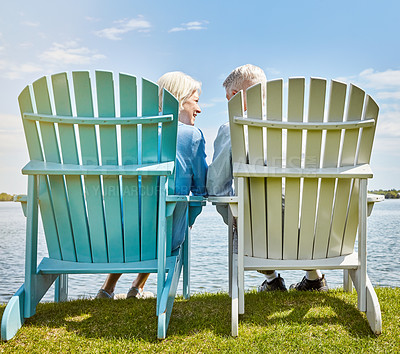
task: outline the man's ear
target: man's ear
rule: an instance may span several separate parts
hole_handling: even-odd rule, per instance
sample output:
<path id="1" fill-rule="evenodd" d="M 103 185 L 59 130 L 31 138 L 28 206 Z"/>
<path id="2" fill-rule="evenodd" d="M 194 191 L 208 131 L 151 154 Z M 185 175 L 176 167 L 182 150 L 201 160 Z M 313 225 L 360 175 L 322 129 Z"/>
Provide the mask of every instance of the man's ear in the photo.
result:
<path id="1" fill-rule="evenodd" d="M 226 97 L 228 101 L 238 92 L 237 90 L 233 90 L 230 92 L 226 92 Z"/>

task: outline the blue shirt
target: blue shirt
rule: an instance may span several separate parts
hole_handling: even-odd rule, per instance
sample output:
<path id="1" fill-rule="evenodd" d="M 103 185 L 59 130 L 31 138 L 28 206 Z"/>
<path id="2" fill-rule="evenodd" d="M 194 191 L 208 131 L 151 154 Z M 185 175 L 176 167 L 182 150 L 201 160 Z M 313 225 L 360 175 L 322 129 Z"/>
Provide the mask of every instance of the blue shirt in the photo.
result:
<path id="1" fill-rule="evenodd" d="M 218 131 L 217 136 L 214 142 L 214 151 L 213 160 L 209 167 L 207 177 L 207 187 L 208 195 L 213 196 L 228 196 L 233 195 L 233 190 L 232 183 L 233 179 L 232 166 L 232 155 L 229 122 L 221 125 Z"/>
<path id="2" fill-rule="evenodd" d="M 232 155 L 230 133 L 229 122 L 221 125 L 218 131 L 217 136 L 214 142 L 214 151 L 213 160 L 209 167 L 207 177 L 207 191 L 209 196 L 228 196 L 233 195 L 233 188 Z M 218 204 L 216 208 L 218 212 L 222 217 L 225 223 L 228 224 L 228 204 Z"/>
<path id="3" fill-rule="evenodd" d="M 206 162 L 205 141 L 202 133 L 198 128 L 178 122 L 177 149 L 176 168 L 175 191 L 175 195 L 188 195 L 191 193 L 198 196 L 203 196 L 207 195 L 206 186 L 206 179 L 208 166 Z M 175 208 L 173 218 L 172 249 L 173 250 L 180 246 L 184 240 L 187 224 L 186 219 L 187 203 L 178 202 Z M 194 215 L 197 216 L 201 211 L 201 206 Z"/>

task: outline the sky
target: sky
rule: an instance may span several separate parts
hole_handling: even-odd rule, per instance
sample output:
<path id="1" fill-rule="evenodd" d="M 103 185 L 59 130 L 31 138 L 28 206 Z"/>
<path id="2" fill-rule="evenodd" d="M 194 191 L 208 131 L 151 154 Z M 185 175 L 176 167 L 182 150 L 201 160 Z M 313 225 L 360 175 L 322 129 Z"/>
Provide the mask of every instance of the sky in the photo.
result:
<path id="1" fill-rule="evenodd" d="M 236 67 L 248 63 L 254 64 L 264 69 L 268 79 L 295 77 L 337 79 L 358 85 L 374 98 L 380 107 L 380 114 L 371 162 L 375 177 L 369 182 L 369 189 L 400 189 L 400 74 L 400 1 L 316 0 L 290 1 L 286 0 L 242 1 L 170 1 L 104 0 L 34 1 L 2 1 L 0 15 L 0 192 L 15 194 L 26 193 L 27 179 L 19 171 L 28 161 L 28 157 L 17 100 L 18 95 L 26 85 L 45 75 L 66 71 L 81 70 L 104 70 L 127 73 L 154 81 L 167 71 L 181 70 L 202 82 L 202 93 L 200 98 L 201 114 L 197 116 L 196 125 L 204 132 L 209 163 L 213 153 L 213 142 L 219 126 L 227 121 L 227 104 L 222 83 L 227 75 Z"/>

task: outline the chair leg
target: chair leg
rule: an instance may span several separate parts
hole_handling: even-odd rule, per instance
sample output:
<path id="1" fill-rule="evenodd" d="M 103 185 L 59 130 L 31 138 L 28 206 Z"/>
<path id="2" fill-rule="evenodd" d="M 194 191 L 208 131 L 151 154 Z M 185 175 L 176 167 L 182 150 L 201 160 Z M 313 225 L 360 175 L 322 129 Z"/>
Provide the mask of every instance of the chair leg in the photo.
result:
<path id="1" fill-rule="evenodd" d="M 190 297 L 190 274 L 191 244 L 191 233 L 189 228 L 188 228 L 183 246 L 183 295 L 184 299 L 189 299 Z"/>
<path id="2" fill-rule="evenodd" d="M 56 279 L 55 284 L 55 292 L 54 301 L 57 302 L 64 302 L 68 300 L 68 274 L 60 274 L 58 278 Z"/>
<path id="3" fill-rule="evenodd" d="M 366 286 L 367 294 L 367 308 L 366 315 L 370 326 L 372 330 L 375 334 L 380 334 L 382 330 L 382 322 L 380 306 L 377 296 L 373 287 L 368 277 L 367 279 L 367 288 Z"/>
<path id="4" fill-rule="evenodd" d="M 238 325 L 239 309 L 238 288 L 238 279 L 237 266 L 238 268 L 237 259 L 237 255 L 233 255 L 232 274 L 231 273 L 232 281 L 232 310 L 231 317 L 232 315 L 231 324 L 231 333 L 233 337 L 237 337 L 238 335 Z"/>
<path id="5" fill-rule="evenodd" d="M 358 307 L 361 311 L 366 312 L 368 322 L 372 331 L 376 334 L 380 334 L 382 329 L 382 325 L 380 305 L 374 289 L 367 274 L 366 276 L 366 286 L 362 287 L 360 280 L 360 270 L 350 270 L 349 273 L 358 294 L 358 295 L 363 291 L 365 295 L 366 299 L 365 310 L 360 309 L 362 304 L 358 303 Z M 360 303 L 360 296 L 357 297 Z"/>
<path id="6" fill-rule="evenodd" d="M 157 311 L 158 321 L 158 339 L 165 339 L 167 331 L 172 310 L 177 288 L 182 268 L 182 259 L 183 255 L 181 254 L 178 258 L 173 269 L 169 269 L 167 278 L 164 285 L 163 290 L 157 293 L 157 297 L 159 304 Z"/>
<path id="7" fill-rule="evenodd" d="M 350 272 L 346 269 L 344 270 L 343 271 L 343 285 L 344 291 L 348 292 L 352 292 L 352 284 L 351 279 L 349 273 Z"/>
<path id="8" fill-rule="evenodd" d="M 160 339 L 165 339 L 166 337 L 167 326 L 167 322 L 166 313 L 165 312 L 158 315 L 158 321 L 157 338 Z"/>
<path id="9" fill-rule="evenodd" d="M 3 341 L 7 341 L 13 338 L 17 332 L 22 326 L 25 320 L 24 315 L 24 310 L 25 292 L 24 285 L 22 285 L 12 298 L 11 298 L 6 307 L 3 314 L 1 324 L 1 338 Z"/>
<path id="10" fill-rule="evenodd" d="M 233 256 L 232 258 L 233 252 L 233 217 L 229 207 L 228 210 L 228 267 L 229 287 L 229 296 L 232 297 L 232 268 Z"/>
<path id="11" fill-rule="evenodd" d="M 241 266 L 238 270 L 238 280 L 237 278 L 238 283 L 238 287 L 239 305 L 239 314 L 244 314 L 245 310 L 244 309 L 244 271 L 242 267 Z"/>
<path id="12" fill-rule="evenodd" d="M 244 199 L 243 201 L 245 183 L 244 185 L 244 178 L 239 178 L 238 183 L 238 195 L 240 196 L 238 206 L 238 223 L 237 227 L 238 235 L 238 247 L 237 270 L 237 275 L 238 287 L 239 295 L 238 293 L 239 301 L 239 314 L 244 314 L 244 214 L 245 216 L 244 208 Z"/>

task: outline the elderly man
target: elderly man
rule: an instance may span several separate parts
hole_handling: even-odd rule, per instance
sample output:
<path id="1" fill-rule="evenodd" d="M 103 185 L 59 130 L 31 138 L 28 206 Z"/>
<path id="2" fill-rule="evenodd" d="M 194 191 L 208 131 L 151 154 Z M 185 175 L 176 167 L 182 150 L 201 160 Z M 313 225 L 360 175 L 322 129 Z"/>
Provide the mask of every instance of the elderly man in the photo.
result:
<path id="1" fill-rule="evenodd" d="M 232 167 L 232 158 L 229 123 L 225 123 L 219 128 L 217 136 L 214 142 L 214 150 L 213 161 L 209 167 L 207 178 L 207 191 L 210 196 L 225 196 L 233 195 L 233 189 L 232 184 L 233 180 Z M 250 87 L 261 82 L 265 96 L 266 77 L 264 71 L 260 68 L 250 64 L 246 64 L 233 70 L 225 80 L 223 86 L 226 91 L 226 97 L 228 101 L 238 92 L 242 90 L 244 92 Z M 328 286 L 326 280 L 319 270 L 307 271 L 301 282 L 291 285 L 289 289 L 304 290 L 311 290 L 328 291 Z M 277 290 L 286 291 L 285 282 L 275 270 L 269 271 L 262 270 L 258 272 L 264 273 L 266 280 L 259 286 L 258 291 L 270 291 Z M 228 205 L 218 205 L 217 209 L 223 218 L 225 223 L 228 224 Z M 237 235 L 234 231 L 234 251 L 237 251 Z M 244 110 L 247 110 L 246 94 L 244 96 Z"/>

